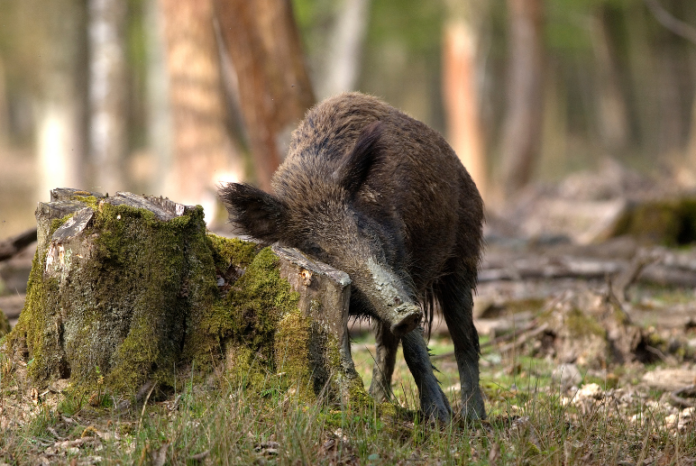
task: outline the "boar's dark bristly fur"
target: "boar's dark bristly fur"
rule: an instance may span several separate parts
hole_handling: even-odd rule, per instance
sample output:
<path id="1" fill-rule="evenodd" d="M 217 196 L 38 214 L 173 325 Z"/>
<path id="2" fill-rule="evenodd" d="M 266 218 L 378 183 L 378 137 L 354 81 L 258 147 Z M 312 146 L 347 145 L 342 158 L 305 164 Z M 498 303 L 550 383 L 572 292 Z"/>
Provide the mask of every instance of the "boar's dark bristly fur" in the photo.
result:
<path id="1" fill-rule="evenodd" d="M 405 360 L 418 385 L 422 410 L 431 417 L 449 420 L 451 408 L 434 375 L 420 324 L 424 311 L 431 316 L 434 305 L 440 308 L 454 342 L 461 383 L 462 413 L 468 419 L 486 418 L 479 387 L 478 372 L 479 341 L 472 317 L 473 295 L 482 244 L 483 205 L 475 184 L 448 144 L 437 132 L 373 97 L 357 93 L 348 93 L 329 99 L 312 108 L 293 134 L 287 157 L 274 176 L 272 183 L 275 194 L 271 195 L 248 185 L 231 183 L 221 188 L 220 196 L 228 208 L 231 220 L 237 231 L 267 243 L 277 242 L 300 250 L 348 273 L 353 282 L 350 310 L 351 315 L 368 315 L 377 321 L 377 350 L 371 393 L 378 399 L 389 398 L 395 356 L 399 341 L 403 343 Z"/>

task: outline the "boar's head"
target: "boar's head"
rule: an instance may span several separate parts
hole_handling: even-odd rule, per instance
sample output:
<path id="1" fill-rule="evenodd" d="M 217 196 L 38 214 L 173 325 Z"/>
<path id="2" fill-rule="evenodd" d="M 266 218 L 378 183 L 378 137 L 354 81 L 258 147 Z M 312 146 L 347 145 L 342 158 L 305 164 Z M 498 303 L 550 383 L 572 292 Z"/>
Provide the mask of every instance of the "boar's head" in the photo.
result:
<path id="1" fill-rule="evenodd" d="M 245 184 L 231 183 L 220 188 L 220 196 L 227 206 L 231 220 L 237 231 L 267 243 L 277 242 L 283 245 L 297 248 L 307 254 L 349 274 L 353 282 L 351 301 L 351 314 L 370 315 L 388 324 L 394 334 L 401 335 L 411 331 L 421 322 L 422 311 L 415 301 L 413 286 L 405 268 L 407 256 L 404 250 L 402 221 L 388 205 L 377 206 L 365 198 L 375 197 L 365 185 L 372 169 L 385 163 L 386 148 L 384 144 L 381 123 L 375 122 L 362 129 L 351 150 L 336 154 L 335 150 L 327 149 L 331 144 L 319 144 L 303 146 L 300 153 L 290 151 L 290 155 L 276 173 L 273 180 L 275 196 Z M 386 183 L 384 197 L 390 196 L 389 180 L 380 180 Z M 375 187 L 381 182 L 372 182 Z"/>

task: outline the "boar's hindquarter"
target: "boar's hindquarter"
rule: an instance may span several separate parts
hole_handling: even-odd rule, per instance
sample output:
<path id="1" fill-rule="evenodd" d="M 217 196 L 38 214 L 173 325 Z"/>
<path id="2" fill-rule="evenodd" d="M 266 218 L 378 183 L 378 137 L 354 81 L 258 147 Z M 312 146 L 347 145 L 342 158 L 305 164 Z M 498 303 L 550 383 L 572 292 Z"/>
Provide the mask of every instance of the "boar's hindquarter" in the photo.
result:
<path id="1" fill-rule="evenodd" d="M 484 419 L 485 411 L 479 387 L 479 340 L 472 318 L 472 297 L 482 245 L 483 205 L 475 184 L 446 141 L 434 130 L 373 97 L 357 93 L 347 93 L 328 99 L 311 109 L 293 134 L 287 157 L 274 175 L 272 195 L 245 184 L 230 183 L 220 188 L 220 193 L 237 231 L 267 243 L 277 242 L 300 250 L 348 273 L 353 282 L 350 310 L 351 315 L 368 315 L 376 321 L 376 360 L 370 392 L 378 400 L 389 398 L 396 353 L 399 341 L 403 343 L 404 356 L 418 387 L 422 412 L 431 417 L 446 420 L 451 417 L 451 408 L 434 374 L 420 323 L 424 312 L 431 315 L 436 306 L 441 310 L 454 343 L 461 384 L 461 414 L 468 419 Z"/>

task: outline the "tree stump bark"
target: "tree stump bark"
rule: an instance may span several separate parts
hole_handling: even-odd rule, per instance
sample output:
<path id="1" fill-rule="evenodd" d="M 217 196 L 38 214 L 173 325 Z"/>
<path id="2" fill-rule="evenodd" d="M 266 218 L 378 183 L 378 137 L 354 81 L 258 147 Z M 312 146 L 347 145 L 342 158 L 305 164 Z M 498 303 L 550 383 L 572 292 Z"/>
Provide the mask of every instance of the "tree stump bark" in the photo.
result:
<path id="1" fill-rule="evenodd" d="M 228 370 L 226 376 L 254 390 L 296 388 L 305 399 L 325 398 L 342 404 L 365 391 L 352 363 L 347 328 L 350 281 L 347 274 L 307 259 L 299 251 L 277 247 L 262 249 L 254 243 L 214 236 L 206 231 L 201 207 L 186 206 L 161 198 L 119 192 L 113 197 L 70 189 L 52 190 L 50 203 L 40 203 L 37 210 L 38 246 L 28 286 L 27 300 L 16 327 L 0 343 L 0 351 L 26 363 L 29 384 L 42 386 L 56 379 L 69 379 L 76 391 L 94 391 L 127 398 L 156 383 L 161 390 L 174 389 L 182 373 L 203 375 L 224 364 Z"/>
<path id="2" fill-rule="evenodd" d="M 320 392 L 328 388 L 339 391 L 331 393 L 334 399 L 337 395 L 344 403 L 350 400 L 352 389 L 362 389 L 362 381 L 356 371 L 352 360 L 348 327 L 350 292 L 351 281 L 348 275 L 323 263 L 310 260 L 297 249 L 275 246 L 271 249 L 280 259 L 280 276 L 288 281 L 293 290 L 299 293 L 298 307 L 302 314 L 310 318 L 312 323 L 309 350 L 314 371 L 314 392 Z M 330 383 L 334 377 L 336 381 L 332 387 Z"/>

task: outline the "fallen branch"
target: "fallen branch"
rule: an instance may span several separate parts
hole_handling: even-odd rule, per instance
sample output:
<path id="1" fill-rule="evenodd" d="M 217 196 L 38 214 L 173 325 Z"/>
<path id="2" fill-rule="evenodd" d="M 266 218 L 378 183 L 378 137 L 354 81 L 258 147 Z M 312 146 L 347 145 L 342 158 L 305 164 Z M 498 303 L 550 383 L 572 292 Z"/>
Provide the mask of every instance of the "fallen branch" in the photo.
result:
<path id="1" fill-rule="evenodd" d="M 690 385 L 670 393 L 670 399 L 673 404 L 680 408 L 696 407 L 696 400 L 690 400 L 684 397 L 696 397 L 696 385 Z"/>
<path id="2" fill-rule="evenodd" d="M 478 282 L 482 284 L 491 282 L 537 280 L 568 279 L 603 280 L 608 276 L 615 280 L 616 290 L 620 298 L 629 286 L 637 282 L 654 284 L 662 286 L 696 287 L 696 257 L 692 254 L 682 254 L 657 250 L 647 250 L 634 256 L 633 261 L 621 260 L 611 260 L 588 257 L 581 257 L 562 255 L 544 254 L 534 250 L 527 254 L 504 263 L 498 260 L 484 262 L 478 274 Z"/>
<path id="3" fill-rule="evenodd" d="M 535 328 L 538 324 L 537 320 L 533 320 L 520 328 L 513 329 L 513 331 L 506 334 L 501 335 L 488 341 L 481 345 L 481 348 L 496 345 L 505 341 L 511 340 L 519 335 L 529 331 Z"/>
<path id="4" fill-rule="evenodd" d="M 538 322 L 535 320 L 520 329 L 500 336 L 490 340 L 480 345 L 481 350 L 484 348 L 496 345 L 505 341 L 511 340 L 519 336 L 522 341 L 520 344 L 532 337 L 544 331 L 549 327 L 546 323 L 537 328 Z M 438 355 L 430 356 L 431 361 L 454 357 L 455 353 L 453 352 L 449 352 Z"/>
<path id="5" fill-rule="evenodd" d="M 642 273 L 647 266 L 660 260 L 662 257 L 660 250 L 655 249 L 647 250 L 641 249 L 636 254 L 628 267 L 623 270 L 616 278 L 616 284 L 620 299 L 624 302 L 629 301 L 628 291 L 629 287 L 639 279 Z"/>
<path id="6" fill-rule="evenodd" d="M 500 353 L 506 352 L 524 344 L 530 339 L 542 333 L 548 329 L 548 324 L 544 323 L 537 328 L 531 331 L 521 335 L 520 338 L 500 348 Z"/>
<path id="7" fill-rule="evenodd" d="M 543 279 L 579 278 L 588 279 L 600 279 L 608 275 L 614 275 L 624 270 L 624 264 L 616 261 L 606 261 L 561 257 L 551 257 L 540 260 L 536 258 L 527 260 L 523 259 L 515 261 L 503 268 L 486 268 L 486 264 L 478 273 L 478 283 L 498 281 L 534 280 Z"/>
<path id="8" fill-rule="evenodd" d="M 57 442 L 56 441 L 55 447 L 62 449 L 66 449 L 75 447 L 79 447 L 85 444 L 99 442 L 99 439 L 95 437 L 84 437 L 79 439 Z"/>
<path id="9" fill-rule="evenodd" d="M 17 235 L 0 242 L 0 262 L 7 260 L 18 254 L 28 246 L 37 240 L 37 229 L 33 228 Z"/>
<path id="10" fill-rule="evenodd" d="M 696 28 L 685 22 L 680 20 L 671 14 L 671 13 L 661 6 L 657 0 L 644 0 L 644 2 L 658 22 L 664 27 L 679 36 L 691 42 L 696 45 Z"/>

